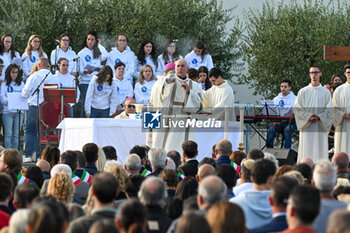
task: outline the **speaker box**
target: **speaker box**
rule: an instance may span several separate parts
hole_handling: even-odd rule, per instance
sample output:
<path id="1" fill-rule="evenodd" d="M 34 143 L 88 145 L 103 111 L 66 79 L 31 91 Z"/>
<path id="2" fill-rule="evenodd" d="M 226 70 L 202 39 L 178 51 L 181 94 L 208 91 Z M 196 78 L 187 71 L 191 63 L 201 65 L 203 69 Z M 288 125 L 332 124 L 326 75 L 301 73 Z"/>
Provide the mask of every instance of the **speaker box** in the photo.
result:
<path id="1" fill-rule="evenodd" d="M 274 148 L 267 148 L 263 151 L 266 152 L 273 154 L 279 162 L 279 165 L 294 165 L 297 161 L 297 159 L 298 153 L 292 149 Z"/>

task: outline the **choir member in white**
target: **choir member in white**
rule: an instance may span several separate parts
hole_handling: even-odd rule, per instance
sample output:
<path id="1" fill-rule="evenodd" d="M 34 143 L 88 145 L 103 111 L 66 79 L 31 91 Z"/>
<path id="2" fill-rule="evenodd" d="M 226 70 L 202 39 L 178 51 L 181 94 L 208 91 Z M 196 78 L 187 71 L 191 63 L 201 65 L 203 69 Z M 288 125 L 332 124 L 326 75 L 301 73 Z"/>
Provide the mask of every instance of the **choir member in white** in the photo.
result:
<path id="1" fill-rule="evenodd" d="M 28 77 L 31 71 L 34 64 L 38 61 L 39 61 L 39 58 L 43 57 L 47 58 L 47 54 L 43 51 L 42 46 L 42 41 L 40 36 L 36 35 L 32 35 L 29 39 L 27 45 L 23 54 L 22 55 L 22 62 L 23 78 L 25 81 Z"/>
<path id="2" fill-rule="evenodd" d="M 163 75 L 164 70 L 166 65 L 169 63 L 175 63 L 178 59 L 182 59 L 183 57 L 177 52 L 175 41 L 171 40 L 166 40 L 163 47 L 163 53 L 159 55 L 157 60 L 158 64 L 156 75 Z"/>
<path id="3" fill-rule="evenodd" d="M 156 49 L 152 41 L 146 40 L 140 44 L 140 47 L 137 55 L 136 64 L 136 69 L 134 73 L 134 78 L 137 79 L 138 79 L 140 72 L 142 66 L 146 65 L 146 64 L 151 66 L 153 71 L 156 72 L 157 68 L 157 62 Z"/>
<path id="4" fill-rule="evenodd" d="M 96 76 L 95 74 L 89 83 L 86 95 L 85 107 L 86 117 L 97 118 L 107 118 L 112 115 L 116 112 L 118 100 L 116 83 L 113 79 L 113 73 L 112 69 L 108 66 L 103 66 Z"/>
<path id="5" fill-rule="evenodd" d="M 4 140 L 5 148 L 8 149 L 12 148 L 14 149 L 18 149 L 19 130 L 22 124 L 23 118 L 23 111 L 21 114 L 15 109 L 9 109 L 8 100 L 8 94 L 16 92 L 21 94 L 24 87 L 24 83 L 22 81 L 21 72 L 19 67 L 15 64 L 10 64 L 7 69 L 5 75 L 5 81 L 1 85 L 1 92 L 0 98 L 3 105 L 3 113 L 2 118 L 4 125 L 5 134 Z"/>
<path id="6" fill-rule="evenodd" d="M 128 45 L 128 38 L 125 34 L 120 34 L 117 36 L 117 40 L 115 44 L 115 48 L 114 46 L 109 53 L 108 57 L 107 64 L 108 65 L 114 70 L 114 65 L 120 62 L 121 62 L 125 64 L 124 78 L 132 83 L 133 83 L 133 78 L 132 76 L 135 70 L 135 63 L 136 57 L 134 53 L 130 48 Z M 115 70 L 114 72 L 114 76 L 116 75 Z"/>
<path id="7" fill-rule="evenodd" d="M 185 59 L 188 64 L 189 68 L 193 68 L 197 69 L 202 66 L 206 66 L 208 70 L 211 70 L 213 67 L 213 61 L 211 55 L 207 52 L 204 44 L 200 41 L 196 41 L 193 49 L 190 53 L 185 56 Z"/>
<path id="8" fill-rule="evenodd" d="M 116 82 L 118 101 L 118 109 L 116 110 L 122 110 L 124 103 L 126 99 L 134 96 L 133 88 L 132 85 L 129 80 L 125 79 L 125 65 L 123 62 L 119 62 L 113 67 L 115 67 L 115 71 L 116 75 L 114 78 L 115 84 Z"/>
<path id="9" fill-rule="evenodd" d="M 212 87 L 212 83 L 210 81 L 208 76 L 209 72 L 207 67 L 203 66 L 200 66 L 198 70 L 198 79 L 197 81 L 200 85 L 203 90 L 207 90 Z"/>
<path id="10" fill-rule="evenodd" d="M 156 82 L 152 67 L 149 65 L 144 65 L 141 69 L 137 83 L 135 85 L 134 91 L 135 95 L 136 103 L 141 104 L 147 105 L 149 102 L 152 90 L 152 88 Z"/>
<path id="11" fill-rule="evenodd" d="M 65 34 L 62 34 L 59 39 L 59 43 L 56 47 L 56 49 L 52 50 L 50 58 L 51 65 L 57 67 L 58 61 L 62 58 L 64 58 L 68 60 L 69 67 L 68 68 L 68 72 L 73 75 L 76 75 L 76 65 L 73 59 L 74 59 L 78 56 L 76 54 L 69 45 L 70 45 L 70 39 L 69 35 Z"/>
<path id="12" fill-rule="evenodd" d="M 5 74 L 5 72 L 7 68 L 10 64 L 16 64 L 20 67 L 22 65 L 21 58 L 19 52 L 15 51 L 14 46 L 13 38 L 12 35 L 8 34 L 6 34 L 2 36 L 0 40 L 0 57 L 3 61 L 4 67 L 3 69 L 4 71 L 1 76 L 0 74 L 0 79 L 4 80 Z"/>
<path id="13" fill-rule="evenodd" d="M 225 120 L 225 107 L 230 108 L 231 116 L 235 115 L 234 114 L 234 94 L 232 89 L 228 82 L 222 78 L 222 73 L 220 69 L 216 68 L 212 68 L 209 73 L 209 78 L 213 86 L 208 90 L 203 92 L 203 107 L 207 108 L 210 113 L 213 113 L 209 116 L 218 120 Z M 230 119 L 232 120 L 235 118 L 231 117 Z"/>
<path id="14" fill-rule="evenodd" d="M 94 31 L 90 31 L 86 36 L 82 44 L 82 50 L 78 53 L 80 66 L 79 70 L 80 74 L 79 80 L 80 82 L 79 86 L 80 92 L 80 101 L 83 107 L 85 105 L 85 101 L 87 89 L 92 77 L 98 73 L 102 66 L 102 62 L 106 60 L 107 54 L 104 53 L 105 49 L 98 45 L 98 34 Z M 84 110 L 81 114 L 83 116 L 85 115 Z"/>
<path id="15" fill-rule="evenodd" d="M 331 127 L 334 115 L 332 104 L 331 94 L 329 90 L 323 87 L 320 83 L 320 78 L 322 73 L 319 67 L 315 66 L 310 68 L 309 73 L 311 80 L 310 84 L 299 91 L 293 107 L 297 126 L 299 130 L 299 138 L 298 161 L 306 157 L 310 158 L 314 161 L 318 161 L 321 159 L 328 159 L 328 134 Z"/>
<path id="16" fill-rule="evenodd" d="M 346 82 L 337 88 L 333 94 L 333 103 L 335 115 L 334 120 L 335 132 L 334 139 L 335 153 L 344 152 L 350 155 L 350 138 L 349 134 L 350 130 L 350 64 L 347 64 L 344 69 L 345 70 L 344 74 L 348 80 Z"/>

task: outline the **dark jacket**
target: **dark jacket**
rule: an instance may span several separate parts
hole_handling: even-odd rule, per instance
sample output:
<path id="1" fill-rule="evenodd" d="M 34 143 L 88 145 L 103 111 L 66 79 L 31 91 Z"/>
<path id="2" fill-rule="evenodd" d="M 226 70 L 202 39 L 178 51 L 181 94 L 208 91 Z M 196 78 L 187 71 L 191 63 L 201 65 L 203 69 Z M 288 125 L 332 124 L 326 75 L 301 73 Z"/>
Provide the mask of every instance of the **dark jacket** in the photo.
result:
<path id="1" fill-rule="evenodd" d="M 196 160 L 190 160 L 185 163 L 187 164 L 185 164 L 179 168 L 180 172 L 186 177 L 191 177 L 189 176 L 195 177 L 198 171 L 198 166 L 199 162 Z"/>
<path id="2" fill-rule="evenodd" d="M 172 221 L 167 215 L 166 211 L 162 208 L 158 206 L 147 206 L 148 211 L 147 226 L 147 232 L 150 233 L 166 233 L 168 229 L 172 222 Z"/>

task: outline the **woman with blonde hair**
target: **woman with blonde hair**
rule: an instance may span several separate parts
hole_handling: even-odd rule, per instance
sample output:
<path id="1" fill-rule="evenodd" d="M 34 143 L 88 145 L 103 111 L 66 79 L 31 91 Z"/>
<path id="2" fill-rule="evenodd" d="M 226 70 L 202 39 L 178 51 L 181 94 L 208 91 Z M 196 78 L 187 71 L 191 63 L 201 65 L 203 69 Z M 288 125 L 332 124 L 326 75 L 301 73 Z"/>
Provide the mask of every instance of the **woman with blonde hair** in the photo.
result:
<path id="1" fill-rule="evenodd" d="M 52 197 L 57 201 L 68 203 L 72 202 L 75 188 L 71 177 L 65 172 L 61 172 L 52 176 L 49 182 L 48 187 L 47 194 Z"/>
<path id="2" fill-rule="evenodd" d="M 117 199 L 121 199 L 125 197 L 126 199 L 125 190 L 125 178 L 129 177 L 126 171 L 121 164 L 114 160 L 110 160 L 106 162 L 104 169 L 104 171 L 110 173 L 115 177 L 117 178 L 119 184 L 120 190 L 121 191 L 118 196 Z"/>
<path id="3" fill-rule="evenodd" d="M 42 57 L 48 58 L 46 53 L 43 51 L 42 46 L 42 41 L 39 35 L 31 35 L 28 41 L 27 46 L 22 56 L 22 68 L 24 75 L 24 80 L 26 80 L 30 73 L 34 64 Z"/>
<path id="4" fill-rule="evenodd" d="M 230 233 L 246 233 L 247 231 L 245 227 L 245 217 L 243 212 L 241 208 L 237 205 L 233 203 L 227 202 L 218 202 L 213 205 L 209 210 L 206 216 L 206 218 L 211 228 L 211 233 L 223 233 L 221 232 Z"/>
<path id="5" fill-rule="evenodd" d="M 155 80 L 154 72 L 151 65 L 145 64 L 147 65 L 142 66 L 137 83 L 135 85 L 134 91 L 135 95 L 136 103 L 141 104 L 148 104 L 151 95 L 152 89 L 156 81 Z"/>
<path id="6" fill-rule="evenodd" d="M 105 154 L 103 150 L 100 146 L 96 146 L 98 147 L 98 158 L 95 165 L 96 165 L 98 171 L 104 171 L 105 166 L 106 162 L 106 158 Z"/>

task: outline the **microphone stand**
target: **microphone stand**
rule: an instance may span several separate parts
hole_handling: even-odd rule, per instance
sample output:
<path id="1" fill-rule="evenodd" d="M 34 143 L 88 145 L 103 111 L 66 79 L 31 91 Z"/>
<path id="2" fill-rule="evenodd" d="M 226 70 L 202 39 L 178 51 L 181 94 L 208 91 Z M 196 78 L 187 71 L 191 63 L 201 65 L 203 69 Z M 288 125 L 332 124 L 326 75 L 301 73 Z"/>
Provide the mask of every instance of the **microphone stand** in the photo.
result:
<path id="1" fill-rule="evenodd" d="M 55 40 L 55 41 L 57 45 L 55 51 L 55 56 L 54 65 L 51 66 L 51 71 L 54 75 L 55 74 L 58 66 L 57 65 L 58 52 L 59 46 L 59 41 Z"/>
<path id="2" fill-rule="evenodd" d="M 81 57 L 77 57 L 72 60 L 75 62 L 76 62 L 76 66 L 75 69 L 76 67 L 75 82 L 75 94 L 77 98 L 77 93 L 79 82 L 78 78 L 79 76 L 80 69 L 79 64 L 80 66 L 79 59 Z M 78 105 L 77 101 L 74 105 L 74 109 L 72 118 L 73 116 L 74 118 L 74 114 L 77 114 L 77 103 Z"/>
<path id="3" fill-rule="evenodd" d="M 50 73 L 49 69 L 48 71 L 49 71 L 42 80 L 34 91 L 31 96 L 34 96 L 36 92 L 37 94 L 37 104 L 38 112 L 37 110 L 38 115 L 37 120 L 38 118 L 37 126 L 36 139 L 37 137 L 36 144 L 36 151 L 34 159 L 35 163 L 37 159 L 38 149 L 38 143 L 40 143 L 39 133 L 40 121 L 40 110 L 39 101 L 40 87 L 44 82 L 46 80 Z M 33 161 L 33 158 L 32 159 Z"/>

